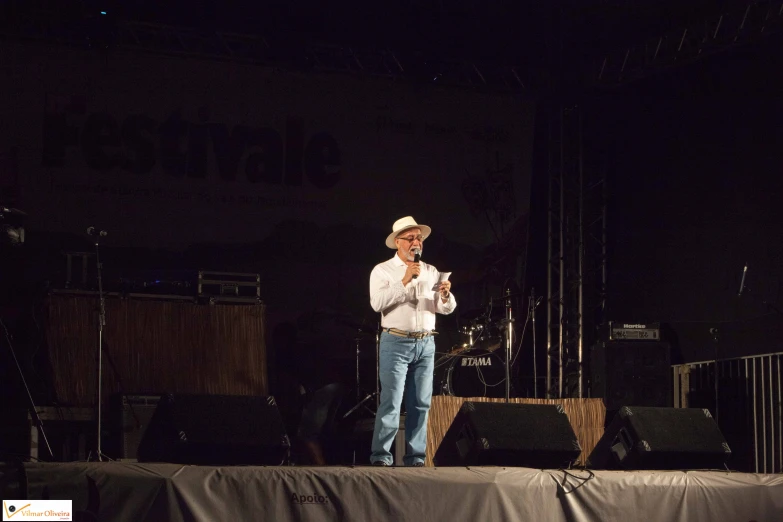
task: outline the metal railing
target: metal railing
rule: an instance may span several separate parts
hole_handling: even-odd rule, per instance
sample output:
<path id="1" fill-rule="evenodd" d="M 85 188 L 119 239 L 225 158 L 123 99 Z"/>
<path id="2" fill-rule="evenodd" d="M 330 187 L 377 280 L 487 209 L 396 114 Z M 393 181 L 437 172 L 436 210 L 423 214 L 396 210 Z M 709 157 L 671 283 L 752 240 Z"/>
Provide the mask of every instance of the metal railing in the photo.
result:
<path id="1" fill-rule="evenodd" d="M 783 473 L 783 360 L 783 352 L 720 360 L 697 362 L 673 366 L 674 407 L 705 407 L 710 409 L 733 452 L 731 467 L 738 470 L 759 473 Z"/>

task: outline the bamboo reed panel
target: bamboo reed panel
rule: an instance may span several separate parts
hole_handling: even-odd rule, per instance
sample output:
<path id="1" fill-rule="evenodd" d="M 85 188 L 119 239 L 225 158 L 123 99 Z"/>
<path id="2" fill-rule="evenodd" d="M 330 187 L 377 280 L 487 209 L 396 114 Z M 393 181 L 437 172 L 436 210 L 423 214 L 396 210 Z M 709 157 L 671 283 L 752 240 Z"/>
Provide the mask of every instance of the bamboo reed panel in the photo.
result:
<path id="1" fill-rule="evenodd" d="M 604 433 L 605 406 L 601 399 L 544 399 L 512 398 L 508 402 L 523 404 L 562 404 L 571 425 L 581 445 L 582 451 L 577 461 L 578 465 L 585 465 L 586 460 Z M 482 402 L 505 402 L 504 398 L 465 398 L 439 395 L 433 396 L 428 421 L 426 466 L 434 466 L 433 457 L 448 430 L 462 405 L 465 401 Z"/>
<path id="2" fill-rule="evenodd" d="M 242 395 L 267 395 L 268 385 L 265 334 L 265 308 L 263 304 L 247 305 L 223 304 L 212 306 L 180 301 L 166 301 L 158 299 L 106 297 L 107 324 L 104 330 L 103 382 L 102 390 L 104 401 L 112 393 L 119 392 L 148 394 L 185 393 Z M 45 328 L 55 391 L 58 403 L 63 405 L 86 406 L 94 405 L 96 398 L 97 315 L 98 299 L 94 296 L 54 294 L 47 298 Z"/>

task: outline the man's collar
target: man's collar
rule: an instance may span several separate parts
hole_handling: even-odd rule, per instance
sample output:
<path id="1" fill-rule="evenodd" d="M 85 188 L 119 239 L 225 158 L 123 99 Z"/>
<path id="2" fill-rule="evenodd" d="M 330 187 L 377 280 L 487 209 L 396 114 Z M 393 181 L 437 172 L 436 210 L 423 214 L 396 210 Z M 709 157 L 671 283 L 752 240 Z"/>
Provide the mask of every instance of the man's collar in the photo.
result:
<path id="1" fill-rule="evenodd" d="M 392 260 L 396 266 L 407 266 L 407 265 L 400 257 L 396 251 L 395 254 L 392 259 Z"/>

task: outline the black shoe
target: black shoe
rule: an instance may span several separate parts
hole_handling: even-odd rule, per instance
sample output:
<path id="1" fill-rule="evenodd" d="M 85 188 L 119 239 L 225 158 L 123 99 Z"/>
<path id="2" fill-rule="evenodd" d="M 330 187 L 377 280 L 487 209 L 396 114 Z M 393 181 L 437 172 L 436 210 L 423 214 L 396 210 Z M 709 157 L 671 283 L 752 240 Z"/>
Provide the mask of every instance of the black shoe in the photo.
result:
<path id="1" fill-rule="evenodd" d="M 412 467 L 424 467 L 424 462 L 414 462 L 416 463 L 412 464 Z"/>
<path id="2" fill-rule="evenodd" d="M 373 466 L 390 467 L 390 464 L 389 464 L 384 461 L 374 461 L 376 462 L 372 462 L 372 464 Z"/>

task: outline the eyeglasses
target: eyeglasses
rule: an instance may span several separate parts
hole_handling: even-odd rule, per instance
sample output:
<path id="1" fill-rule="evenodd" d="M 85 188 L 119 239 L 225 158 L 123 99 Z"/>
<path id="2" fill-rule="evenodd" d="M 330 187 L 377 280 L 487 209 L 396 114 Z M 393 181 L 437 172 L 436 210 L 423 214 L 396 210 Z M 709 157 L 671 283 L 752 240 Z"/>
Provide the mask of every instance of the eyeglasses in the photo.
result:
<path id="1" fill-rule="evenodd" d="M 424 239 L 423 235 L 419 234 L 421 235 L 413 236 L 401 237 L 397 238 L 405 241 L 409 243 L 411 243 L 415 240 L 417 240 L 422 243 Z"/>

